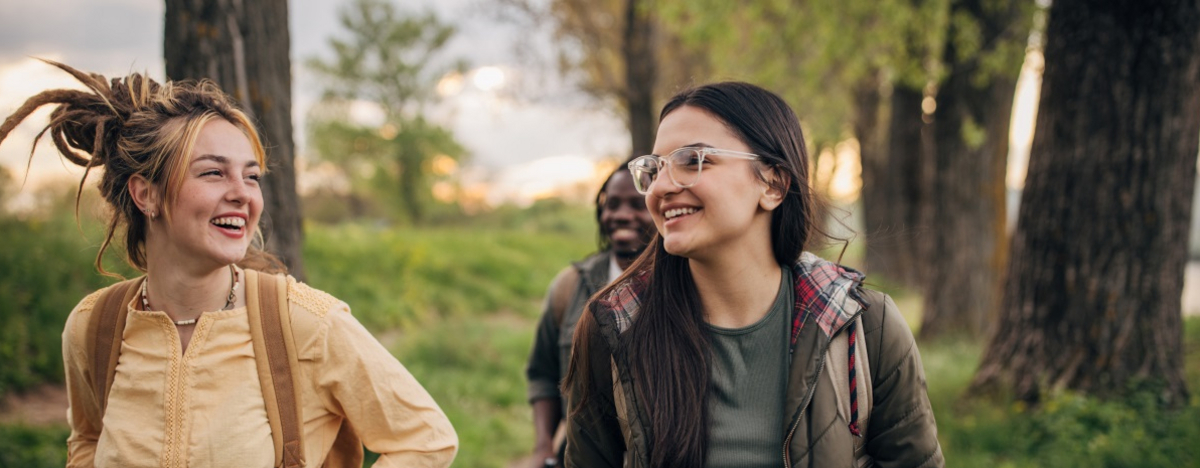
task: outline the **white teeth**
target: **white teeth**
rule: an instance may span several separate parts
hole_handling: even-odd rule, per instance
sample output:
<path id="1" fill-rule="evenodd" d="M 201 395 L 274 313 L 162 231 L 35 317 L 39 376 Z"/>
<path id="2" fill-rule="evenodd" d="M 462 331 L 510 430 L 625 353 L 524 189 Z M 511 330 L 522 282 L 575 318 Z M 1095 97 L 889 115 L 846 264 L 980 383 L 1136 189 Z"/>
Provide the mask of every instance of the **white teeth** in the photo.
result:
<path id="1" fill-rule="evenodd" d="M 221 217 L 221 218 L 212 219 L 211 223 L 215 225 L 227 227 L 233 227 L 240 228 L 245 226 L 245 219 L 238 217 Z"/>
<path id="2" fill-rule="evenodd" d="M 683 208 L 679 208 L 668 210 L 664 214 L 667 219 L 671 219 L 680 216 L 694 213 L 698 210 L 696 208 L 687 207 Z"/>

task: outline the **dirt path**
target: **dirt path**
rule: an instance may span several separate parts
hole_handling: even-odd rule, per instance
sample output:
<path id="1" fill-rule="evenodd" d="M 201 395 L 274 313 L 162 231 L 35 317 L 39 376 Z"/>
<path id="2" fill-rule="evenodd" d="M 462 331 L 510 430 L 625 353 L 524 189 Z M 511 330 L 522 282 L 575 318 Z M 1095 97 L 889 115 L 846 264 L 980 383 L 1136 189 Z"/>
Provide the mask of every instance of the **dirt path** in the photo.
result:
<path id="1" fill-rule="evenodd" d="M 67 424 L 66 415 L 68 406 L 65 388 L 54 385 L 44 385 L 20 395 L 7 394 L 0 404 L 0 424 L 22 423 L 32 425 Z"/>

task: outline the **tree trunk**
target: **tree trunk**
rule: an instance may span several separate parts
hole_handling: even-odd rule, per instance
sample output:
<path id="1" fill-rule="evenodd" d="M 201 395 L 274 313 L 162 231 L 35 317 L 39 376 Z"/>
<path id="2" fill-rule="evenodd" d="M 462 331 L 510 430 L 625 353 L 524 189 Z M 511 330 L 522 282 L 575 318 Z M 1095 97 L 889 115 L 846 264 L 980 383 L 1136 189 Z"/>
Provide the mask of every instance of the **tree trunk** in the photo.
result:
<path id="1" fill-rule="evenodd" d="M 1045 389 L 1063 387 L 1111 397 L 1136 388 L 1151 388 L 1168 403 L 1184 403 L 1188 396 L 1182 372 L 1183 358 L 1180 302 L 1187 251 L 1187 236 L 1200 130 L 1200 2 L 1055 0 L 1050 8 L 1040 106 L 998 327 L 990 342 L 973 385 L 974 391 L 1011 390 L 1019 398 L 1035 401 Z"/>
<path id="2" fill-rule="evenodd" d="M 1012 103 L 1028 31 L 1023 25 L 1029 23 L 1015 4 L 991 5 L 985 0 L 955 0 L 950 5 L 951 19 L 942 62 L 950 72 L 939 88 L 931 128 L 934 144 L 925 174 L 932 176 L 924 182 L 930 196 L 922 198 L 921 215 L 928 268 L 923 280 L 924 304 L 920 335 L 925 340 L 948 334 L 976 337 L 984 333 L 985 319 L 997 308 L 1005 242 L 1005 179 Z M 985 47 L 967 56 L 957 45 L 962 36 L 973 34 L 963 27 L 977 27 L 977 40 Z M 1002 64 L 999 70 L 987 70 L 996 63 Z"/>
<path id="3" fill-rule="evenodd" d="M 856 84 L 853 90 L 854 110 L 852 125 L 855 137 L 859 144 L 861 174 L 863 185 L 860 196 L 865 210 L 864 219 L 869 215 L 877 216 L 887 210 L 868 210 L 867 206 L 872 205 L 876 208 L 882 208 L 888 200 L 879 198 L 879 183 L 887 178 L 885 166 L 888 158 L 883 146 L 885 140 L 882 130 L 886 129 L 882 117 L 884 102 L 880 90 L 882 77 L 880 72 L 876 70 Z M 870 270 L 870 273 L 893 277 L 881 268 L 876 270 Z M 869 268 L 871 257 L 869 253 L 866 258 Z M 870 204 L 866 201 L 869 192 L 871 199 Z"/>
<path id="4" fill-rule="evenodd" d="M 625 67 L 625 104 L 629 115 L 628 124 L 631 137 L 631 157 L 641 155 L 650 154 L 653 150 L 657 124 L 656 104 L 654 100 L 654 89 L 657 83 L 657 66 L 658 58 L 654 55 L 655 25 L 649 9 L 638 0 L 627 0 L 625 8 L 625 25 L 621 50 L 623 55 Z"/>
<path id="5" fill-rule="evenodd" d="M 395 140 L 398 144 L 397 149 L 399 153 L 396 157 L 397 164 L 399 171 L 399 180 L 398 187 L 403 210 L 408 217 L 408 221 L 414 225 L 421 226 L 424 222 L 424 201 L 420 197 L 423 190 L 424 181 L 422 175 L 422 149 L 420 144 L 411 137 L 406 137 Z"/>
<path id="6" fill-rule="evenodd" d="M 291 107 L 290 55 L 287 0 L 166 0 L 164 47 L 167 76 L 174 80 L 209 78 L 241 103 L 241 107 L 257 122 L 268 156 L 270 173 L 262 185 L 265 206 L 262 226 L 267 249 L 279 257 L 289 267 L 290 273 L 300 279 L 304 278 L 302 255 L 303 236 L 299 200 L 295 184 L 294 149 Z"/>
<path id="7" fill-rule="evenodd" d="M 897 83 L 893 87 L 885 141 L 879 144 L 880 150 L 874 153 L 868 149 L 875 145 L 862 144 L 862 209 L 867 241 L 866 256 L 866 267 L 869 273 L 911 286 L 917 284 L 914 280 L 917 271 L 915 247 L 918 240 L 916 210 L 920 192 L 919 165 L 921 147 L 921 132 L 923 125 L 921 105 L 923 97 L 922 90 Z"/>

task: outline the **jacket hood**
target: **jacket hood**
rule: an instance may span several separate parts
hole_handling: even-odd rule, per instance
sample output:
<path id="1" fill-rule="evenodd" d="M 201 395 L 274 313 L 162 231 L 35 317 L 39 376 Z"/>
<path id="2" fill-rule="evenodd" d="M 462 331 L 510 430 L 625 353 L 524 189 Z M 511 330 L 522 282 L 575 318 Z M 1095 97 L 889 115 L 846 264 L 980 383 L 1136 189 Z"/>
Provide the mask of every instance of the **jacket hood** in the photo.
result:
<path id="1" fill-rule="evenodd" d="M 796 338 L 805 320 L 805 313 L 812 313 L 814 321 L 826 336 L 832 336 L 866 307 L 859 290 L 865 277 L 861 272 L 823 259 L 809 252 L 803 252 L 799 261 L 793 266 L 795 295 L 796 300 L 791 338 L 791 344 L 795 345 Z"/>
<path id="2" fill-rule="evenodd" d="M 793 266 L 793 285 L 795 289 L 795 303 L 792 323 L 791 344 L 795 346 L 795 341 L 806 320 L 806 314 L 813 314 L 813 320 L 827 336 L 832 336 L 861 311 L 865 307 L 859 289 L 865 276 L 856 270 L 825 260 L 809 252 L 803 252 L 800 258 Z M 628 279 L 613 289 L 599 301 L 601 313 L 612 314 L 618 334 L 627 330 L 640 309 L 640 300 L 647 285 L 648 273 L 643 273 Z"/>

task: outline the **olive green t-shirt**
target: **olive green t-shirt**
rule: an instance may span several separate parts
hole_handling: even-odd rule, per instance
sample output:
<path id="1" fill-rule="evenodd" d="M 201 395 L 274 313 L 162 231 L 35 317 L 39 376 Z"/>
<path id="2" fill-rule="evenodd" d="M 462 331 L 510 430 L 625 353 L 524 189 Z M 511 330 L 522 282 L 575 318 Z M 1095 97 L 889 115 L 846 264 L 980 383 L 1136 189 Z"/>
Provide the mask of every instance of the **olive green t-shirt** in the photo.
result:
<path id="1" fill-rule="evenodd" d="M 706 324 L 712 352 L 710 393 L 708 397 L 708 408 L 710 417 L 709 442 L 706 467 L 711 468 L 777 467 L 782 463 L 783 413 L 786 389 L 790 311 L 793 307 L 792 273 L 790 269 L 781 267 L 783 271 L 777 297 L 766 316 L 757 323 L 738 329 L 721 328 Z"/>

